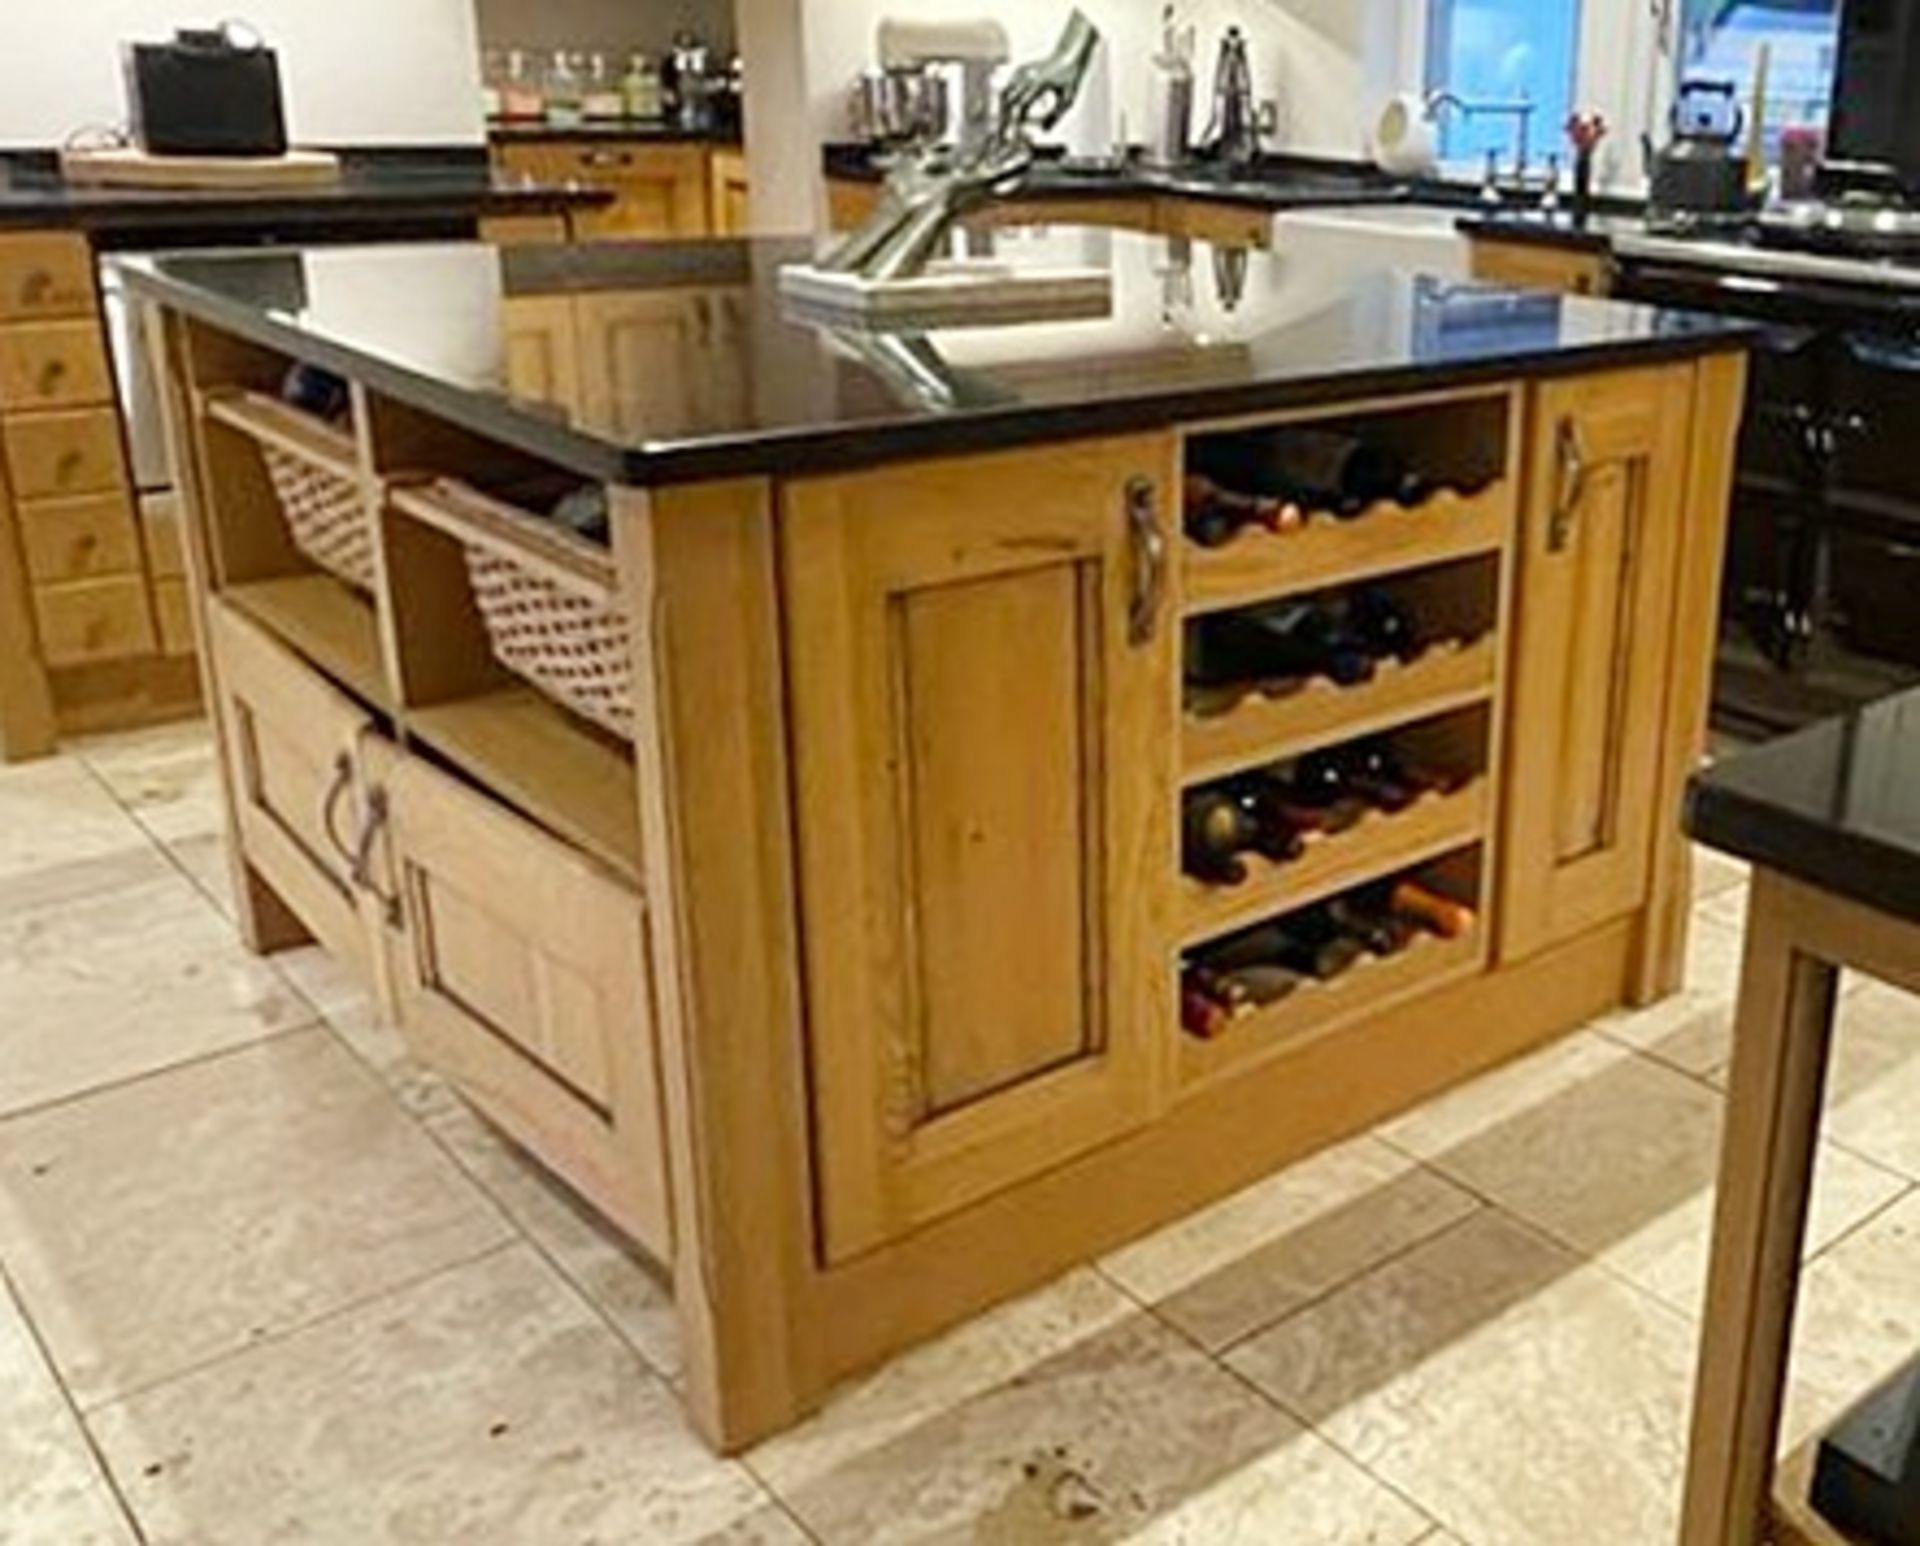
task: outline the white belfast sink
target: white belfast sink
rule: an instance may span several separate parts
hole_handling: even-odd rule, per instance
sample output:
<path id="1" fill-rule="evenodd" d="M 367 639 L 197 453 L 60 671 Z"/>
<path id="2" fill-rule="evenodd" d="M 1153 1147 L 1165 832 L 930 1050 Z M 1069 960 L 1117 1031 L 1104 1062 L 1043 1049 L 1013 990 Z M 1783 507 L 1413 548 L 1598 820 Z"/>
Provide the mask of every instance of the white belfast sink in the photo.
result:
<path id="1" fill-rule="evenodd" d="M 1464 213 L 1459 207 L 1413 204 L 1393 204 L 1376 206 L 1343 206 L 1286 211 L 1276 217 L 1275 242 L 1281 252 L 1292 250 L 1359 266 L 1387 267 L 1419 271 L 1446 278 L 1467 278 L 1470 269 L 1467 240 L 1458 233 L 1457 223 Z"/>

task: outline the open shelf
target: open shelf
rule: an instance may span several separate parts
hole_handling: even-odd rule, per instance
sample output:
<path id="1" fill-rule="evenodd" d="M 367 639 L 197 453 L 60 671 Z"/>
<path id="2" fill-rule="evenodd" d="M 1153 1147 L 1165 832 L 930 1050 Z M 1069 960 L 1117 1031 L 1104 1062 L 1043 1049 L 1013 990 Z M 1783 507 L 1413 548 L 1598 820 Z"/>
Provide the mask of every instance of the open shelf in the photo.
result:
<path id="1" fill-rule="evenodd" d="M 360 700 L 391 715 L 395 704 L 383 663 L 376 612 L 372 600 L 332 576 L 319 572 L 229 585 L 221 597 Z"/>
<path id="2" fill-rule="evenodd" d="M 208 397 L 204 409 L 209 418 L 347 481 L 358 481 L 359 472 L 357 449 L 353 435 L 284 402 L 255 391 Z"/>
<path id="3" fill-rule="evenodd" d="M 1483 774 L 1451 793 L 1428 795 L 1406 810 L 1394 814 L 1372 811 L 1346 832 L 1310 836 L 1303 856 L 1280 864 L 1247 853 L 1248 879 L 1240 885 L 1223 886 L 1181 876 L 1181 939 L 1191 946 L 1407 870 L 1486 838 L 1488 828 L 1490 779 Z"/>
<path id="4" fill-rule="evenodd" d="M 1516 509 L 1513 482 L 1503 478 L 1469 496 L 1445 489 L 1415 508 L 1384 502 L 1349 520 L 1318 514 L 1303 529 L 1277 534 L 1255 527 L 1245 528 L 1221 548 L 1204 548 L 1187 539 L 1183 558 L 1185 610 L 1189 616 L 1249 605 L 1500 551 L 1508 543 Z"/>
<path id="5" fill-rule="evenodd" d="M 408 711 L 408 732 L 481 785 L 569 843 L 593 855 L 637 887 L 641 882 L 641 843 L 635 768 L 632 759 L 614 740 L 597 732 L 531 687 L 512 685 L 482 696 Z"/>
<path id="6" fill-rule="evenodd" d="M 1329 982 L 1305 982 L 1284 1000 L 1234 1021 L 1232 1029 L 1217 1041 L 1202 1041 L 1192 1036 L 1180 1037 L 1180 1083 L 1192 1086 L 1266 1058 L 1364 1017 L 1381 1013 L 1400 1001 L 1486 970 L 1488 930 L 1483 926 L 1457 940 L 1422 935 L 1397 956 L 1367 958 Z"/>
<path id="7" fill-rule="evenodd" d="M 1183 730 L 1183 781 L 1189 785 L 1211 781 L 1257 765 L 1288 759 L 1329 745 L 1364 737 L 1491 700 L 1497 679 L 1498 648 L 1491 632 L 1467 641 L 1448 641 L 1432 645 L 1412 662 L 1382 661 L 1372 682 L 1345 688 L 1326 678 L 1312 678 L 1274 696 L 1252 689 L 1231 708 L 1213 715 L 1187 710 Z"/>

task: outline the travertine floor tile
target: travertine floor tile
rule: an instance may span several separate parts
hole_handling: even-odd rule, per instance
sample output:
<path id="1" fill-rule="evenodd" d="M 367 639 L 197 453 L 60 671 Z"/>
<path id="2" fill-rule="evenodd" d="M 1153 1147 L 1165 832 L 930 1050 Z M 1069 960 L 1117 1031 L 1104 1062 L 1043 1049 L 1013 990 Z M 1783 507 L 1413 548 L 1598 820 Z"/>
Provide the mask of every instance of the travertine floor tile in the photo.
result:
<path id="1" fill-rule="evenodd" d="M 427 1125 L 466 1170 L 536 1245 L 556 1262 L 564 1274 L 664 1378 L 677 1381 L 683 1368 L 680 1334 L 670 1288 L 602 1223 L 533 1160 L 513 1147 L 452 1094 L 426 1118 Z"/>
<path id="2" fill-rule="evenodd" d="M 1376 1140 L 1363 1138 L 1316 1156 L 1106 1258 L 1100 1265 L 1122 1287 L 1212 1351 L 1217 1350 L 1267 1325 L 1409 1245 L 1456 1222 L 1477 1205 L 1471 1196 Z"/>
<path id="3" fill-rule="evenodd" d="M 831 1546 L 930 1541 L 997 1543 L 1123 1541 L 1168 1546 L 1251 1546 L 1285 1539 L 1292 1546 L 1412 1546 L 1431 1522 L 1320 1439 L 1268 1404 L 1158 1320 L 1137 1311 L 1115 1320 L 1096 1310 L 1100 1328 L 958 1400 L 929 1402 L 910 1422 L 862 1422 L 866 1392 L 856 1391 L 819 1420 L 834 1442 L 809 1446 L 804 1435 L 783 1451 L 778 1439 L 752 1462 L 813 1533 Z M 987 1359 L 1003 1363 L 1006 1345 L 965 1328 L 953 1340 L 980 1343 Z M 1076 1278 L 1052 1293 L 1099 1298 Z"/>
<path id="4" fill-rule="evenodd" d="M 1722 894 L 1696 908 L 1688 948 L 1685 984 L 1681 993 L 1645 1009 L 1619 1011 L 1596 1022 L 1593 1029 L 1602 1035 L 1643 1052 L 1695 1076 L 1706 1076 L 1729 1056 L 1744 934 L 1735 912 L 1744 907 L 1744 888 Z"/>
<path id="5" fill-rule="evenodd" d="M 201 719 L 85 740 L 76 747 L 76 754 L 150 833 L 164 842 L 221 831 L 224 824 L 217 756 L 209 726 Z"/>
<path id="6" fill-rule="evenodd" d="M 167 841 L 164 845 L 167 855 L 227 918 L 237 918 L 233 879 L 224 833 L 212 832 Z"/>
<path id="7" fill-rule="evenodd" d="M 1787 1411 L 1787 1447 L 1791 1447 L 1831 1423 L 1913 1358 L 1920 1345 L 1920 1192 L 1913 1192 L 1810 1263 L 1802 1278 L 1792 1365 L 1792 1390 Z"/>
<path id="8" fill-rule="evenodd" d="M 1696 901 L 1708 901 L 1746 885 L 1750 879 L 1752 869 L 1747 863 L 1696 843 L 1694 847 L 1694 896 Z"/>
<path id="9" fill-rule="evenodd" d="M 1498 1213 L 1488 1209 L 1229 1353 L 1228 1362 L 1474 1546 L 1526 1546 L 1579 1541 L 1584 1546 L 1645 1546 L 1675 1538 L 1695 1337 L 1683 1318 Z"/>
<path id="10" fill-rule="evenodd" d="M 501 1217 L 344 1049 L 313 1029 L 0 1124 L 0 1251 L 64 1378 L 83 1408 L 145 1386 L 486 1250 L 511 1234 Z"/>
<path id="11" fill-rule="evenodd" d="M 80 1429 L 6 1288 L 0 1282 L 0 1542 L 18 1546 L 129 1546 L 134 1538 Z"/>
<path id="12" fill-rule="evenodd" d="M 1828 1087 L 1825 1132 L 1831 1139 L 1912 1179 L 1920 1181 L 1920 997 L 1872 983 L 1842 1002 Z"/>
<path id="13" fill-rule="evenodd" d="M 79 763 L 65 757 L 0 769 L 0 919 L 165 878 L 171 869 L 150 838 Z"/>
<path id="14" fill-rule="evenodd" d="M 1390 1137 L 1446 1175 L 1577 1250 L 1593 1256 L 1677 1309 L 1697 1315 L 1704 1297 L 1724 1100 L 1704 1084 L 1593 1036 L 1574 1037 L 1440 1099 L 1390 1128 Z M 1907 1183 L 1892 1173 L 1830 1146 L 1823 1148 L 1810 1223 L 1810 1250 L 1818 1250 L 1898 1196 Z"/>
<path id="15" fill-rule="evenodd" d="M 108 895 L 0 919 L 0 1114 L 42 1104 L 230 1048 L 311 1022 L 314 1013 L 267 965 L 246 953 L 225 919 L 184 879 L 168 868 L 163 879 Z"/>
<path id="16" fill-rule="evenodd" d="M 92 1426 L 153 1546 L 246 1546 L 295 1539 L 315 1546 L 458 1542 L 463 1546 L 530 1546 L 534 1543 L 593 1542 L 608 1546 L 670 1546 L 708 1540 L 775 1543 L 793 1539 L 750 1475 L 707 1454 L 684 1424 L 672 1395 L 526 1246 L 517 1245 L 98 1412 Z"/>
<path id="17" fill-rule="evenodd" d="M 273 966 L 316 1011 L 331 1020 L 350 1014 L 373 1014 L 378 1007 L 367 986 L 319 946 L 310 945 L 274 955 L 271 959 Z"/>

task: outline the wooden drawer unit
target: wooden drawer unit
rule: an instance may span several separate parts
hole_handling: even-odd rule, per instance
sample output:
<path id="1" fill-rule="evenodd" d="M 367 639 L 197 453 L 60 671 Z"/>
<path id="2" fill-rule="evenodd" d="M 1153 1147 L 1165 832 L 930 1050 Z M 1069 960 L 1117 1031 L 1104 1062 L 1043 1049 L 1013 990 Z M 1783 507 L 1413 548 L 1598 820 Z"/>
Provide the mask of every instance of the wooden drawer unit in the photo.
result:
<path id="1" fill-rule="evenodd" d="M 71 496 L 122 489 L 126 483 L 119 419 L 112 407 L 25 415 L 0 424 L 15 494 L 22 499 Z"/>
<path id="2" fill-rule="evenodd" d="M 1612 260 L 1603 252 L 1476 238 L 1470 246 L 1473 277 L 1489 283 L 1604 297 L 1612 288 Z"/>
<path id="3" fill-rule="evenodd" d="M 383 753 L 370 769 L 390 812 L 403 932 L 397 938 L 394 977 L 404 1031 L 417 1052 L 502 1127 L 662 1260 L 671 1260 L 671 1234 L 645 912 L 640 896 L 584 856 L 417 758 Z"/>
<path id="4" fill-rule="evenodd" d="M 367 893 L 354 882 L 354 853 L 363 847 L 374 856 L 362 815 L 369 810 L 362 770 L 363 745 L 375 740 L 372 716 L 256 625 L 215 596 L 207 605 L 236 828 L 246 858 L 322 944 L 355 968 L 368 983 L 380 981 L 374 965 L 374 928 L 367 918 Z"/>
<path id="5" fill-rule="evenodd" d="M 608 190 L 616 196 L 613 204 L 601 210 L 582 210 L 575 218 L 576 229 L 583 237 L 607 239 L 698 237 L 708 233 L 710 201 L 706 152 L 699 146 L 654 146 L 614 141 L 509 145 L 500 152 L 501 163 L 509 170 L 546 182 L 573 182 Z"/>
<path id="6" fill-rule="evenodd" d="M 43 661 L 55 668 L 119 660 L 151 653 L 155 646 L 153 621 L 145 583 L 137 575 L 37 587 L 34 595 Z"/>
<path id="7" fill-rule="evenodd" d="M 140 547 L 127 497 L 121 492 L 62 499 L 24 501 L 19 507 L 21 538 L 29 572 L 35 583 L 46 584 L 121 575 L 137 575 L 141 567 Z"/>
<path id="8" fill-rule="evenodd" d="M 100 329 L 93 319 L 29 324 L 0 328 L 0 411 L 14 411 L 107 404 L 114 401 L 114 386 Z"/>
<path id="9" fill-rule="evenodd" d="M 66 317 L 88 317 L 97 309 L 92 250 L 84 237 L 65 233 L 0 234 L 0 322 Z"/>

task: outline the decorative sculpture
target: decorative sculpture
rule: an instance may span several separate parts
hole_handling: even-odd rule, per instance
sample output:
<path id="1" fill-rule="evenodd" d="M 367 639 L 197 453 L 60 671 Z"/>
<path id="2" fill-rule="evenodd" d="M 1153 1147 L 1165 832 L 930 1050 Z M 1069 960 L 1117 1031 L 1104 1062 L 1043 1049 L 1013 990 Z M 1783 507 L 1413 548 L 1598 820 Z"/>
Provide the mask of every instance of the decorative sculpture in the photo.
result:
<path id="1" fill-rule="evenodd" d="M 1038 156 L 1033 136 L 1056 127 L 1078 99 L 1101 36 L 1096 27 L 1076 9 L 1050 57 L 1017 67 L 1000 93 L 993 126 L 977 143 L 926 147 L 901 162 L 890 175 L 878 208 L 865 225 L 829 250 L 819 261 L 820 270 L 886 281 L 914 277 L 942 247 L 955 221 L 993 199 L 1014 193 Z"/>

